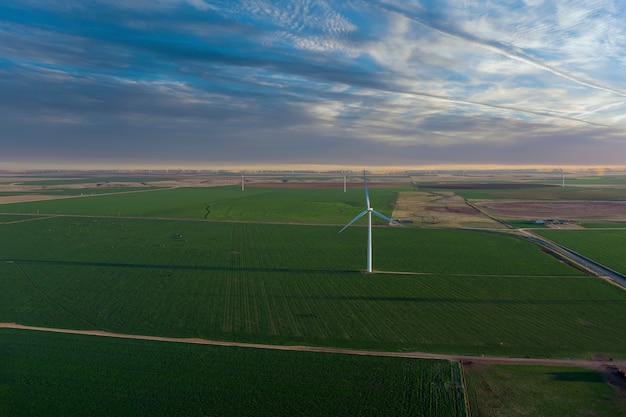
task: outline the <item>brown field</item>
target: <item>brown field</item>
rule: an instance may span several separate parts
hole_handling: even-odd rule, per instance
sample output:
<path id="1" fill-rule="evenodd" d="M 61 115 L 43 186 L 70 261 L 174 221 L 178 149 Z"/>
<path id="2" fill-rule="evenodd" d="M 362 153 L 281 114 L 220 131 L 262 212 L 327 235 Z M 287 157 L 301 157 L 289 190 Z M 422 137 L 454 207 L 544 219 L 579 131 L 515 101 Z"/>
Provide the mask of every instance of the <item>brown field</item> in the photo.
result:
<path id="1" fill-rule="evenodd" d="M 412 192 L 400 192 L 392 215 L 392 219 L 413 220 L 415 225 L 424 226 L 483 228 L 504 228 L 504 226 L 467 204 L 463 198 L 450 192 L 431 193 L 410 191 Z"/>
<path id="2" fill-rule="evenodd" d="M 473 201 L 475 205 L 491 215 L 500 218 L 521 220 L 544 219 L 585 220 L 584 219 L 626 221 L 626 201 L 556 201 L 510 200 L 504 201 L 482 200 L 480 201 Z"/>

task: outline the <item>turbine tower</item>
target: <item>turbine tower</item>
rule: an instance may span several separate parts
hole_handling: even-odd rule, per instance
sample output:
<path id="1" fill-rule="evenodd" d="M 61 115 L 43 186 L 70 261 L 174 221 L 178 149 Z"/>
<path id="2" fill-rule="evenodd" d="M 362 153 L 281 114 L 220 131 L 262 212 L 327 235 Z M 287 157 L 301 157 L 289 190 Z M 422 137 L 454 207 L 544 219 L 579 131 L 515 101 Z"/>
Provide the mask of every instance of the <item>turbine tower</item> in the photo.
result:
<path id="1" fill-rule="evenodd" d="M 368 218 L 367 248 L 367 267 L 366 271 L 371 274 L 372 272 L 372 214 L 391 223 L 402 225 L 394 220 L 393 220 L 388 217 L 383 215 L 376 211 L 371 207 L 370 202 L 366 179 L 365 172 L 364 170 L 363 176 L 366 201 L 366 209 L 360 213 L 355 217 L 345 226 L 337 233 L 341 233 L 351 225 L 366 214 L 367 214 Z"/>

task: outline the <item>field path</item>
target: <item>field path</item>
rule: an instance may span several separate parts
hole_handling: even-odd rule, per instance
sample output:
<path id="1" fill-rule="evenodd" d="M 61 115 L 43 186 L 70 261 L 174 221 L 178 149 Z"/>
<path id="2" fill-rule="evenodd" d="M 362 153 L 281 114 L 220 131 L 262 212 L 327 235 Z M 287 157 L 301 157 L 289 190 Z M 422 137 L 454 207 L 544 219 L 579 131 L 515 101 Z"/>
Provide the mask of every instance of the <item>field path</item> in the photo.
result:
<path id="1" fill-rule="evenodd" d="M 503 357 L 453 355 L 423 352 L 403 352 L 373 351 L 297 345 L 276 345 L 222 341 L 197 338 L 177 338 L 157 336 L 115 333 L 97 330 L 83 330 L 65 329 L 23 325 L 15 323 L 0 323 L 1 328 L 83 335 L 165 342 L 197 344 L 219 346 L 294 351 L 346 354 L 366 356 L 376 356 L 450 360 L 474 364 L 505 364 L 580 367 L 605 372 L 609 369 L 626 369 L 626 361 L 615 361 L 605 358 L 597 360 L 562 359 L 542 358 L 525 358 Z M 626 387 L 626 379 L 623 386 Z"/>

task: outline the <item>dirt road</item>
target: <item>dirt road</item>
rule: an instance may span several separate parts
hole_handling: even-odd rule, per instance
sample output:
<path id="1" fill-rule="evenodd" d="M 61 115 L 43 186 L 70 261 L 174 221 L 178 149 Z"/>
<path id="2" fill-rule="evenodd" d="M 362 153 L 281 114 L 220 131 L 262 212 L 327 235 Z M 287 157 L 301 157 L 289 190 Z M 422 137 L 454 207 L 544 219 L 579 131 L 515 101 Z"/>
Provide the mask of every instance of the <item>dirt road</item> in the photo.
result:
<path id="1" fill-rule="evenodd" d="M 0 323 L 0 328 L 4 328 L 59 333 L 142 340 L 178 343 L 200 344 L 207 345 L 250 348 L 295 351 L 317 352 L 359 355 L 431 359 L 454 360 L 454 361 L 489 364 L 514 364 L 559 366 L 587 368 L 597 370 L 604 370 L 608 367 L 615 367 L 626 370 L 626 361 L 616 361 L 606 358 L 595 360 L 538 358 L 523 358 L 453 355 L 423 352 L 394 352 L 357 350 L 323 347 L 295 345 L 276 345 L 209 340 L 198 338 L 177 338 L 156 336 L 125 334 L 94 330 L 79 330 L 41 327 L 23 325 L 15 323 Z"/>

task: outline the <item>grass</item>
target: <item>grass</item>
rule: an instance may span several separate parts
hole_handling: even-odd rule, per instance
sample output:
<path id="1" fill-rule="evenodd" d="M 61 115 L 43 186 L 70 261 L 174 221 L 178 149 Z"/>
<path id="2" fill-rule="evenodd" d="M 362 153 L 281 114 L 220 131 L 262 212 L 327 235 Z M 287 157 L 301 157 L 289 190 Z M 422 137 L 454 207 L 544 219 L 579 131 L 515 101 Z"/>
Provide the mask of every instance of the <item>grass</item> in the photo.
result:
<path id="1" fill-rule="evenodd" d="M 537 250 L 536 246 L 509 236 L 466 231 L 399 228 L 374 228 L 374 267 L 381 270 L 415 272 L 421 275 L 363 274 L 366 230 L 362 221 L 338 236 L 338 227 L 206 222 L 202 219 L 343 225 L 363 209 L 363 189 L 319 189 L 305 190 L 224 187 L 173 189 L 0 206 L 4 213 L 41 213 L 143 217 L 139 219 L 70 217 L 39 219 L 30 216 L 0 214 L 0 222 L 33 221 L 0 225 L 0 320 L 41 326 L 107 330 L 128 333 L 195 337 L 276 344 L 301 344 L 384 350 L 410 350 L 479 355 L 588 358 L 596 354 L 626 359 L 623 335 L 626 330 L 626 293 L 602 281 L 585 277 Z M 96 415 L 142 415 L 235 414 L 274 415 L 280 406 L 285 415 L 369 415 L 460 415 L 457 400 L 428 390 L 456 386 L 455 370 L 432 362 L 345 362 L 320 356 L 258 355 L 258 351 L 168 345 L 150 342 L 94 339 L 68 335 L 40 335 L 3 329 L 0 333 L 0 354 L 10 363 L 0 369 L 0 415 Z M 373 207 L 389 215 L 398 189 L 371 189 Z M 501 391 L 514 390 L 526 374 L 522 372 L 494 383 Z M 488 407 L 516 406 L 517 397 L 503 395 Z M 552 415 L 565 415 L 569 409 L 546 403 Z M 585 375 L 579 390 L 600 386 Z M 154 216 L 198 221 L 154 220 Z M 609 238 L 609 245 L 623 247 L 623 242 Z M 266 380 L 277 380 L 278 384 L 265 389 Z"/>
<path id="2" fill-rule="evenodd" d="M 604 175 L 602 176 L 593 176 L 573 178 L 566 178 L 567 183 L 576 185 L 581 184 L 607 185 L 623 185 L 626 181 L 626 175 Z"/>
<path id="3" fill-rule="evenodd" d="M 626 230 L 552 230 L 537 231 L 537 233 L 600 263 L 623 274 L 626 274 Z"/>
<path id="4" fill-rule="evenodd" d="M 507 218 L 506 223 L 514 227 L 515 228 L 540 228 L 542 229 L 548 227 L 544 224 L 538 224 L 533 220 L 524 220 L 508 219 Z"/>
<path id="5" fill-rule="evenodd" d="M 568 416 L 584 416 L 611 417 L 626 414 L 626 407 L 618 402 L 615 388 L 605 383 L 599 373 L 589 369 L 541 366 L 493 365 L 470 369 L 465 371 L 471 415 L 475 417 Z"/>
<path id="6" fill-rule="evenodd" d="M 339 189 L 248 188 L 244 193 L 237 187 L 206 187 L 204 188 L 185 188 L 153 190 L 144 192 L 44 201 L 0 205 L 0 212 L 15 213 L 77 214 L 84 215 L 154 217 L 275 222 L 299 222 L 321 224 L 344 224 L 365 208 L 364 190 L 353 188 L 344 193 Z M 390 216 L 398 189 L 383 188 L 373 190 L 370 194 L 373 207 L 384 214 Z"/>
<path id="7" fill-rule="evenodd" d="M 133 187 L 119 186 L 117 187 L 106 187 L 84 188 L 50 188 L 32 191 L 1 192 L 0 196 L 27 196 L 35 194 L 37 195 L 70 197 L 75 196 L 89 196 L 109 194 L 139 192 L 150 190 L 163 189 L 163 187 Z M 23 203 L 12 203 L 15 204 L 25 204 Z"/>
<path id="8" fill-rule="evenodd" d="M 338 236 L 336 227 L 273 225 L 177 221 L 52 218 L 20 224 L 2 225 L 0 280 L 0 320 L 54 327 L 101 329 L 127 333 L 185 336 L 278 344 L 303 344 L 387 350 L 402 349 L 477 355 L 587 357 L 599 352 L 617 358 L 626 357 L 626 349 L 621 336 L 626 328 L 626 294 L 601 281 L 587 278 L 537 250 L 531 243 L 501 235 L 463 231 L 388 228 L 374 229 L 375 268 L 421 272 L 425 275 L 368 275 L 358 272 L 365 264 L 365 227 L 356 227 Z"/>
<path id="9" fill-rule="evenodd" d="M 35 220 L 43 218 L 40 216 L 36 216 L 28 215 L 30 216 L 18 215 L 4 214 L 0 214 L 0 224 L 4 223 L 8 223 L 21 222 Z"/>
<path id="10" fill-rule="evenodd" d="M 231 416 L 328 416 L 345 415 L 378 416 L 382 415 L 462 417 L 466 415 L 459 363 L 444 361 L 424 360 L 205 346 L 23 331 L 3 329 L 0 333 L 0 353 L 4 359 L 0 371 L 0 414 L 15 416 L 97 415 L 101 416 L 208 415 Z"/>
<path id="11" fill-rule="evenodd" d="M 617 228 L 626 228 L 626 222 L 622 221 L 584 221 L 580 223 L 581 227 L 592 229 Z"/>

